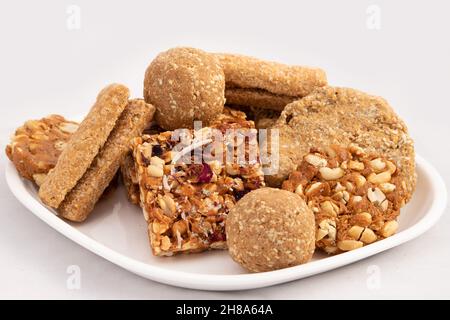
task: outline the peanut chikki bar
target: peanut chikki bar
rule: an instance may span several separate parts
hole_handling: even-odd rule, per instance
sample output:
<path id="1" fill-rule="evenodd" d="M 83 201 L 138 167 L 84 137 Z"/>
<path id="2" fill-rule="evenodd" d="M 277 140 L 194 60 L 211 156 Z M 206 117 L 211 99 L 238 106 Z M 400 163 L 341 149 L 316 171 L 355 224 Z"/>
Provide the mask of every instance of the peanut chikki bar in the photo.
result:
<path id="1" fill-rule="evenodd" d="M 394 162 L 385 157 L 374 154 L 365 154 L 362 149 L 355 146 L 344 148 L 332 145 L 324 150 L 311 150 L 303 159 L 296 171 L 291 173 L 288 180 L 284 181 L 282 187 L 303 197 L 315 214 L 316 224 L 316 247 L 321 249 L 328 253 L 338 253 L 355 249 L 393 235 L 399 226 L 396 220 L 407 196 L 406 184 Z"/>
<path id="2" fill-rule="evenodd" d="M 57 210 L 60 216 L 70 220 L 79 222 L 85 220 L 91 212 L 98 201 L 101 195 L 116 174 L 119 168 L 121 163 L 129 151 L 130 141 L 141 134 L 145 127 L 151 122 L 155 109 L 152 105 L 147 104 L 142 100 L 130 100 L 130 101 L 120 117 L 105 144 L 100 150 L 97 156 L 73 189 L 67 195 Z"/>
<path id="3" fill-rule="evenodd" d="M 239 129 L 238 133 L 256 137 L 253 121 L 244 121 L 233 123 L 225 121 L 197 131 L 189 130 L 184 131 L 185 142 L 181 143 L 174 136 L 174 132 L 165 132 L 158 135 L 147 135 L 134 139 L 133 146 L 140 186 L 140 195 L 141 203 L 148 226 L 149 237 L 153 253 L 158 256 L 169 256 L 182 252 L 186 253 L 197 252 L 209 249 L 226 249 L 225 223 L 228 212 L 243 195 L 264 185 L 263 173 L 259 161 L 257 141 L 253 138 L 243 146 L 246 159 L 251 159 L 250 152 L 256 150 L 256 158 L 245 163 L 237 161 L 239 144 L 235 134 L 226 130 Z M 222 138 L 209 139 L 213 131 L 222 133 Z M 204 153 L 201 161 L 196 161 L 195 155 L 199 150 Z M 227 157 L 230 161 L 218 161 Z M 217 152 L 222 147 L 223 153 Z"/>
<path id="4" fill-rule="evenodd" d="M 76 122 L 69 121 L 58 115 L 51 115 L 40 120 L 32 120 L 28 121 L 21 127 L 16 130 L 11 142 L 6 148 L 6 153 L 8 157 L 14 164 L 20 175 L 26 179 L 35 182 L 38 186 L 42 183 L 50 170 L 54 168 L 62 151 L 75 131 L 79 128 Z"/>
<path id="5" fill-rule="evenodd" d="M 78 123 L 70 121 L 59 115 L 51 115 L 39 120 L 29 120 L 21 127 L 16 130 L 11 142 L 6 148 L 6 153 L 8 157 L 14 164 L 17 170 L 22 177 L 35 183 L 38 187 L 42 184 L 50 170 L 54 168 L 62 151 L 63 151 L 73 134 L 79 127 Z M 112 192 L 116 190 L 118 183 L 117 177 L 115 177 L 102 195 L 102 199 L 108 197 Z"/>

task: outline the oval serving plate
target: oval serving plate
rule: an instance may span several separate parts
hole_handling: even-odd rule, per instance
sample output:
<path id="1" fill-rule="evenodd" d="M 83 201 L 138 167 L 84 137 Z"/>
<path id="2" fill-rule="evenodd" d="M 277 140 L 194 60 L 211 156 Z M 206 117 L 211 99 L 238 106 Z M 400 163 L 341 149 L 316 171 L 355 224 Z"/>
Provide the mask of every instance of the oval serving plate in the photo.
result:
<path id="1" fill-rule="evenodd" d="M 75 242 L 96 254 L 129 271 L 149 279 L 163 283 L 188 288 L 206 290 L 241 290 L 259 288 L 287 282 L 303 278 L 337 268 L 366 258 L 406 242 L 424 233 L 438 221 L 446 206 L 447 194 L 444 182 L 435 169 L 421 157 L 417 156 L 417 171 L 418 175 L 417 188 L 412 200 L 402 211 L 399 221 L 400 227 L 398 233 L 391 237 L 356 250 L 334 256 L 327 256 L 316 252 L 312 261 L 306 264 L 290 268 L 265 273 L 249 274 L 232 261 L 225 251 L 212 251 L 201 254 L 183 255 L 167 258 L 161 258 L 152 256 L 148 241 L 145 222 L 140 209 L 127 201 L 124 190 L 120 187 L 115 193 L 100 201 L 95 210 L 84 224 L 70 223 L 59 218 L 39 201 L 36 189 L 33 184 L 21 178 L 11 163 L 6 164 L 6 176 L 9 187 L 18 200 L 34 214 L 47 224 Z"/>

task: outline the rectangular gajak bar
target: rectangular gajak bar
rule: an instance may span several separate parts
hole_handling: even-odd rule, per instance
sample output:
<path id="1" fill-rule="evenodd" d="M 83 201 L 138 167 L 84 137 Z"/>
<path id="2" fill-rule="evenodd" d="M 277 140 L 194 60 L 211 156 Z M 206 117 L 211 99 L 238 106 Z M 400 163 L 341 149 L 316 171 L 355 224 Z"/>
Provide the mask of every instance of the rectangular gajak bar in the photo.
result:
<path id="1" fill-rule="evenodd" d="M 182 252 L 198 252 L 209 249 L 226 249 L 225 223 L 228 212 L 243 195 L 264 185 L 264 178 L 259 159 L 258 145 L 253 121 L 242 120 L 238 123 L 219 121 L 211 126 L 197 131 L 184 129 L 181 134 L 183 138 L 180 143 L 176 132 L 170 131 L 155 135 L 144 135 L 133 140 L 133 150 L 140 187 L 140 198 L 145 218 L 148 223 L 148 230 L 153 253 L 158 256 L 168 256 Z M 249 141 L 241 138 L 245 135 Z M 198 158 L 199 152 L 204 157 Z M 222 148 L 223 153 L 216 152 Z M 219 161 L 226 158 L 229 161 Z M 218 138 L 217 133 L 222 135 Z"/>
<path id="2" fill-rule="evenodd" d="M 129 91 L 125 86 L 117 84 L 112 84 L 105 88 L 100 92 L 94 105 L 89 113 L 73 136 L 60 156 L 56 167 L 50 172 L 40 188 L 39 195 L 42 201 L 47 205 L 53 208 L 58 208 L 65 198 L 68 193 L 73 189 L 89 167 L 108 138 L 116 123 L 128 103 Z"/>
<path id="3" fill-rule="evenodd" d="M 93 209 L 103 192 L 116 174 L 121 164 L 129 150 L 131 140 L 142 133 L 144 129 L 152 119 L 155 109 L 152 105 L 147 104 L 142 100 L 131 100 L 119 118 L 115 127 L 108 138 L 103 148 L 101 149 L 91 165 L 77 184 L 67 195 L 62 203 L 57 210 L 60 216 L 70 220 L 79 222 L 85 220 Z"/>

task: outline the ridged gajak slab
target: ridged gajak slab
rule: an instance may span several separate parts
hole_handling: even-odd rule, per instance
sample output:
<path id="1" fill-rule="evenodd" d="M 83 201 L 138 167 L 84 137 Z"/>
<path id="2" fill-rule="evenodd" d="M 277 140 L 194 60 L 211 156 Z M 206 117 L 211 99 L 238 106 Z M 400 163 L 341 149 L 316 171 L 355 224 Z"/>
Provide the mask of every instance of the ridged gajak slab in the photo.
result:
<path id="1" fill-rule="evenodd" d="M 58 208 L 66 196 L 75 186 L 82 177 L 107 140 L 117 121 L 128 103 L 129 91 L 125 86 L 118 84 L 112 84 L 103 89 L 99 94 L 96 102 L 89 113 L 73 136 L 60 156 L 56 166 L 49 174 L 40 188 L 39 195 L 42 201 L 47 205 L 53 208 Z"/>

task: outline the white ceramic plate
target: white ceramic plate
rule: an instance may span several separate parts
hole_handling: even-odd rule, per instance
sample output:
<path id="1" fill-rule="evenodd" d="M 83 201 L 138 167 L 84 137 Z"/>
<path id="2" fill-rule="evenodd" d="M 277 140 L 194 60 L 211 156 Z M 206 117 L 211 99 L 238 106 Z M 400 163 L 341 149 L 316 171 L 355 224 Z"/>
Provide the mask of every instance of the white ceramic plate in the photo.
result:
<path id="1" fill-rule="evenodd" d="M 146 224 L 140 209 L 132 205 L 127 201 L 124 190 L 120 187 L 115 194 L 100 202 L 87 221 L 82 224 L 69 223 L 56 216 L 39 201 L 36 189 L 33 184 L 20 178 L 11 162 L 6 165 L 6 176 L 9 187 L 20 202 L 47 224 L 78 244 L 106 259 L 130 271 L 148 279 L 172 285 L 189 288 L 207 290 L 240 290 L 264 287 L 299 279 L 330 270 L 355 262 L 401 244 L 419 236 L 436 223 L 446 207 L 447 194 L 444 182 L 435 169 L 421 157 L 417 157 L 418 182 L 416 191 L 412 200 L 402 211 L 399 231 L 396 235 L 357 250 L 334 256 L 327 256 L 316 252 L 312 261 L 304 265 L 276 271 L 256 274 L 248 274 L 231 260 L 226 251 L 213 251 L 200 254 L 184 255 L 168 258 L 160 258 L 152 256 L 149 246 L 146 230 Z"/>

